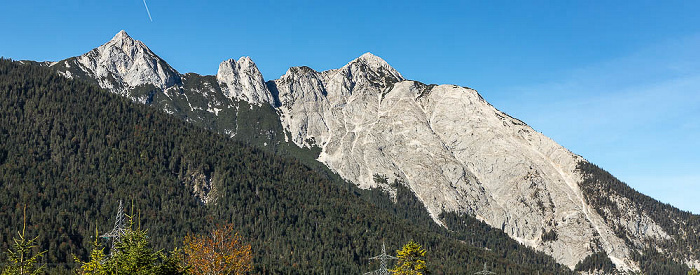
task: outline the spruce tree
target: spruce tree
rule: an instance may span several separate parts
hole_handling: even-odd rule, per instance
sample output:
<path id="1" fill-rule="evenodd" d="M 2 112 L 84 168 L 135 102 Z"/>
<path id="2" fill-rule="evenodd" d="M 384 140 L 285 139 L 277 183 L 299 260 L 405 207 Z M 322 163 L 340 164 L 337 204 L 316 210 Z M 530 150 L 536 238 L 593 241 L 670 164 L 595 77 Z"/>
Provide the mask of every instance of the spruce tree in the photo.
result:
<path id="1" fill-rule="evenodd" d="M 25 230 L 26 228 L 26 206 L 24 212 L 24 219 L 22 231 L 18 233 L 19 238 L 13 238 L 13 243 L 11 248 L 7 251 L 9 263 L 2 271 L 2 275 L 26 275 L 42 274 L 45 268 L 45 265 L 39 265 L 38 262 L 46 251 L 36 252 L 37 245 L 36 242 L 38 236 L 31 239 L 27 239 Z"/>

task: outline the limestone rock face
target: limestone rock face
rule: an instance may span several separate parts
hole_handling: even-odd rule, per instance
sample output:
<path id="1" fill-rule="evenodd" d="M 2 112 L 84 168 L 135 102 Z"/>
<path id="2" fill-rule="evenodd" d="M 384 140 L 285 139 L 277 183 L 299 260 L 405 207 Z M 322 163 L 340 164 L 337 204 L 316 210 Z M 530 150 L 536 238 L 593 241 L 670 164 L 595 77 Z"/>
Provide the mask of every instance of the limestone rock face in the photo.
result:
<path id="1" fill-rule="evenodd" d="M 435 222 L 440 223 L 439 215 L 444 212 L 468 213 L 503 231 L 520 242 L 552 256 L 559 262 L 572 268 L 587 256 L 603 249 L 620 270 L 638 270 L 637 263 L 632 261 L 631 253 L 651 244 L 671 244 L 675 237 L 685 241 L 698 235 L 695 229 L 668 229 L 670 223 L 685 224 L 682 218 L 664 222 L 657 214 L 643 209 L 627 194 L 596 188 L 607 203 L 603 206 L 589 204 L 591 192 L 581 189 L 587 175 L 577 169 L 585 160 L 522 122 L 494 108 L 473 89 L 451 85 L 428 85 L 408 80 L 381 58 L 367 53 L 337 69 L 319 72 L 307 67 L 292 67 L 279 79 L 266 82 L 253 61 L 247 57 L 221 62 L 217 76 L 181 75 L 142 44 L 122 31 L 107 43 L 83 55 L 51 64 L 61 75 L 94 81 L 102 87 L 144 103 L 157 105 L 166 112 L 233 137 L 246 136 L 251 138 L 277 136 L 277 143 L 291 142 L 300 147 L 320 147 L 319 160 L 347 180 L 363 188 L 383 188 L 391 193 L 396 191 L 388 184 L 374 181 L 375 175 L 386 177 L 390 184 L 396 180 L 410 188 L 423 203 Z M 208 203 L 208 194 L 215 186 L 200 176 L 194 176 L 193 193 Z M 279 121 L 272 132 L 268 121 L 275 123 L 278 115 Z M 699 265 L 697 259 L 687 258 L 686 263 Z M 268 119 L 259 119 L 265 110 Z M 138 87 L 152 85 L 156 90 Z M 664 245 L 655 248 L 663 253 Z"/>
<path id="2" fill-rule="evenodd" d="M 279 92 L 281 121 L 293 142 L 302 147 L 319 146 L 322 150 L 319 160 L 345 178 L 364 188 L 376 187 L 389 188 L 374 181 L 374 175 L 386 176 L 390 183 L 397 179 L 405 183 L 421 199 L 437 223 L 443 211 L 469 213 L 495 227 L 503 230 L 516 240 L 551 255 L 560 262 L 571 267 L 597 249 L 604 249 L 620 269 L 637 269 L 636 264 L 630 260 L 630 249 L 586 202 L 578 185 L 582 176 L 576 171 L 577 163 L 584 160 L 522 122 L 499 111 L 489 104 L 474 90 L 451 85 L 430 86 L 406 80 L 384 61 L 370 54 L 366 54 L 339 69 L 319 72 L 306 67 L 293 68 L 274 83 Z M 648 229 L 662 239 L 669 236 L 647 218 Z M 556 231 L 557 238 L 543 240 L 543 234 Z"/>
<path id="3" fill-rule="evenodd" d="M 144 104 L 155 105 L 167 113 L 178 116 L 188 121 L 211 127 L 211 122 L 220 118 L 216 125 L 221 128 L 220 132 L 234 137 L 238 131 L 236 119 L 230 119 L 237 116 L 239 104 L 250 105 L 274 105 L 274 98 L 270 93 L 258 68 L 249 57 L 242 57 L 237 61 L 232 59 L 221 62 L 217 76 L 202 76 L 194 73 L 180 74 L 154 53 L 143 43 L 130 37 L 125 31 L 120 31 L 108 42 L 82 55 L 48 64 L 60 74 L 68 78 L 80 78 L 94 83 L 105 89 Z"/>
<path id="4" fill-rule="evenodd" d="M 260 105 L 265 104 L 274 105 L 274 100 L 270 92 L 267 88 L 262 75 L 253 61 L 248 57 L 241 57 L 238 61 L 231 59 L 222 62 L 219 66 L 216 78 L 222 90 L 228 97 L 246 101 L 252 104 Z"/>
<path id="5" fill-rule="evenodd" d="M 125 31 L 120 31 L 110 41 L 91 51 L 75 58 L 62 61 L 63 65 L 69 67 L 73 66 L 97 81 L 100 86 L 118 93 L 123 94 L 137 86 L 149 84 L 163 90 L 181 83 L 180 74 L 154 53 L 140 41 L 132 39 Z M 65 70 L 64 75 L 75 75 L 75 70 Z"/>
<path id="6" fill-rule="evenodd" d="M 367 52 L 339 69 L 317 72 L 307 67 L 294 67 L 289 69 L 286 74 L 271 84 L 277 88 L 280 104 L 281 121 L 286 130 L 291 134 L 293 142 L 302 147 L 319 146 L 327 146 L 334 133 L 346 132 L 347 119 L 351 119 L 353 124 L 360 124 L 364 121 L 370 121 L 374 118 L 355 116 L 360 113 L 378 103 L 376 99 L 380 96 L 381 92 L 392 84 L 405 79 L 382 59 Z"/>

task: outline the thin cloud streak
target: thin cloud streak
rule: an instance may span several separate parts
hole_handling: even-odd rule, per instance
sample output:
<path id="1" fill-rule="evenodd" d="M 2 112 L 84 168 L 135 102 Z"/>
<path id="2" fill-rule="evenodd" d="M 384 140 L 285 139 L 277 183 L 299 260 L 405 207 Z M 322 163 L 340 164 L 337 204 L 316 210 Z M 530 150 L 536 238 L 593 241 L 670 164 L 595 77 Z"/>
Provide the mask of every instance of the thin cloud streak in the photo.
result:
<path id="1" fill-rule="evenodd" d="M 143 0 L 144 5 L 148 14 L 149 18 L 151 22 L 153 21 L 149 10 L 145 0 Z"/>

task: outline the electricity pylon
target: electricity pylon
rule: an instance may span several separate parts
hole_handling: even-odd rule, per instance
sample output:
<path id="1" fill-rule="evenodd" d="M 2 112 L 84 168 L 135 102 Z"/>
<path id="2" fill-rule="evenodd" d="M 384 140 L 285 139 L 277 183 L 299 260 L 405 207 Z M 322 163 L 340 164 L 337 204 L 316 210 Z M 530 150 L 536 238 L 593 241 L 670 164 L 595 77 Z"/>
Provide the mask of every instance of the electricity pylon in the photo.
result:
<path id="1" fill-rule="evenodd" d="M 110 232 L 104 234 L 100 237 L 108 239 L 111 239 L 112 243 L 110 251 L 110 255 L 114 253 L 115 244 L 120 241 L 121 236 L 123 236 L 126 232 L 124 225 L 124 216 L 123 212 L 122 201 L 120 200 L 115 222 L 114 227 Z"/>
<path id="2" fill-rule="evenodd" d="M 482 275 L 497 274 L 494 272 L 488 271 L 487 269 L 487 265 L 485 262 L 484 265 L 483 270 L 475 273 L 474 274 L 478 275 Z"/>
<path id="3" fill-rule="evenodd" d="M 380 275 L 386 275 L 390 274 L 387 268 L 388 264 L 387 260 L 398 259 L 396 257 L 389 255 L 386 254 L 385 245 L 383 242 L 382 247 L 382 254 L 379 255 L 374 257 L 368 258 L 371 260 L 380 260 L 380 268 L 374 271 L 365 273 L 363 275 L 375 274 Z"/>

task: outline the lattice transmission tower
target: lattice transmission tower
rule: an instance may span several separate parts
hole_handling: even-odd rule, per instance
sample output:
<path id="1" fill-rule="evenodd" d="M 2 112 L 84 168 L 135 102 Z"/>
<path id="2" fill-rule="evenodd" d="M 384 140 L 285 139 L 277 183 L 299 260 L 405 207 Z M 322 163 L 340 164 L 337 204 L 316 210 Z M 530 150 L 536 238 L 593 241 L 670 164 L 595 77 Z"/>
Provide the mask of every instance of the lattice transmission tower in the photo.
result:
<path id="1" fill-rule="evenodd" d="M 111 231 L 100 236 L 101 238 L 111 239 L 112 243 L 111 245 L 110 254 L 114 253 L 115 244 L 119 242 L 121 237 L 127 232 L 124 225 L 124 216 L 122 202 L 120 199 L 114 227 Z"/>
<path id="2" fill-rule="evenodd" d="M 484 265 L 483 270 L 475 273 L 473 274 L 480 275 L 485 275 L 496 274 L 495 272 L 489 271 L 488 272 L 487 265 L 485 262 Z"/>
<path id="3" fill-rule="evenodd" d="M 374 271 L 369 272 L 362 274 L 365 275 L 375 274 L 380 275 L 389 275 L 390 273 L 387 268 L 388 266 L 388 260 L 399 259 L 395 257 L 390 255 L 387 255 L 386 252 L 385 245 L 386 244 L 382 243 L 382 253 L 379 255 L 374 257 L 368 258 L 371 260 L 380 260 L 380 268 Z"/>

